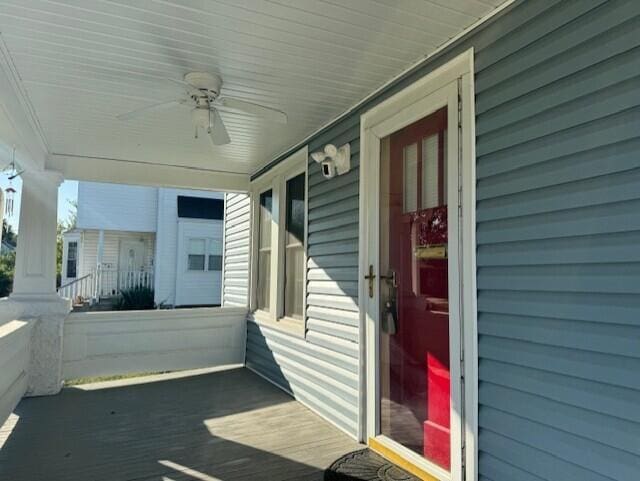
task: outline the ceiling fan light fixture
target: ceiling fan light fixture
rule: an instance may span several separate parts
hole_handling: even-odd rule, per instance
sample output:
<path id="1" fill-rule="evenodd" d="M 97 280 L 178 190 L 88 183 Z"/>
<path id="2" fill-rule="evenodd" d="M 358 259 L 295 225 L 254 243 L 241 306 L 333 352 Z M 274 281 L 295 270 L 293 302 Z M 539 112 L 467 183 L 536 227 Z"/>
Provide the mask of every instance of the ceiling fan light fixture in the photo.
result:
<path id="1" fill-rule="evenodd" d="M 191 114 L 193 125 L 197 128 L 209 129 L 210 125 L 210 112 L 209 108 L 196 107 L 192 110 Z"/>

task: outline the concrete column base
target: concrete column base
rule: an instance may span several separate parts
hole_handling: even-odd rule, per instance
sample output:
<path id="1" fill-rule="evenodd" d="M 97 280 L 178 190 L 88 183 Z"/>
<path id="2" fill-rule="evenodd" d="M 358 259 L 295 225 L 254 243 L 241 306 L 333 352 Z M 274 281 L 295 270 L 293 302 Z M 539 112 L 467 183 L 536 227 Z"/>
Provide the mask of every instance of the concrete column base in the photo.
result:
<path id="1" fill-rule="evenodd" d="M 0 323 L 8 313 L 13 319 L 33 320 L 35 323 L 32 331 L 31 358 L 28 373 L 28 385 L 25 396 L 37 396 L 57 394 L 61 390 L 63 381 L 62 374 L 63 334 L 64 322 L 71 310 L 71 300 L 63 299 L 56 295 L 46 296 L 12 295 L 8 298 L 0 300 L 0 310 L 3 314 Z"/>

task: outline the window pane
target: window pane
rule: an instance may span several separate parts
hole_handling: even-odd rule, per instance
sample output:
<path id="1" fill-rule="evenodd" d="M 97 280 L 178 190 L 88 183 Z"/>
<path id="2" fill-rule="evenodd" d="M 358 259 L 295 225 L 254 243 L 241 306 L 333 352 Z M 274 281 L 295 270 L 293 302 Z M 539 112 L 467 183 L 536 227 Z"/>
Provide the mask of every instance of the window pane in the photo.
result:
<path id="1" fill-rule="evenodd" d="M 439 199 L 440 192 L 439 191 L 439 141 L 438 143 L 439 132 L 424 139 L 423 138 L 422 156 L 423 154 L 422 181 L 422 208 L 425 209 L 437 207 L 440 204 Z"/>
<path id="2" fill-rule="evenodd" d="M 67 268 L 66 273 L 67 271 L 66 277 L 69 278 L 76 278 L 77 274 L 76 269 L 76 261 L 74 260 L 67 260 Z"/>
<path id="3" fill-rule="evenodd" d="M 222 269 L 222 256 L 220 255 L 209 255 L 208 258 L 208 270 L 211 271 L 221 271 Z"/>
<path id="4" fill-rule="evenodd" d="M 258 219 L 259 224 L 258 253 L 258 263 L 256 287 L 257 291 L 256 295 L 257 307 L 259 309 L 269 310 L 270 306 L 270 276 L 271 251 L 270 253 L 271 241 L 272 205 L 273 198 L 272 191 L 270 190 L 260 195 Z"/>
<path id="5" fill-rule="evenodd" d="M 298 242 L 302 243 L 304 240 L 304 225 L 305 191 L 305 174 L 301 174 L 287 181 L 286 203 L 286 227 L 288 235 L 287 244 Z"/>
<path id="6" fill-rule="evenodd" d="M 286 196 L 286 229 L 285 266 L 284 312 L 285 316 L 302 319 L 303 307 L 304 257 L 305 185 L 305 174 L 301 174 L 287 181 Z"/>
<path id="7" fill-rule="evenodd" d="M 286 271 L 285 296 L 285 316 L 302 319 L 303 312 L 304 262 L 304 249 L 302 245 L 295 245 L 286 247 L 285 259 Z"/>
<path id="8" fill-rule="evenodd" d="M 403 208 L 404 213 L 417 211 L 418 165 L 418 153 L 417 144 L 414 143 L 403 148 L 403 188 L 404 195 Z"/>
<path id="9" fill-rule="evenodd" d="M 257 307 L 260 309 L 269 310 L 270 306 L 270 280 L 271 254 L 269 250 L 260 251 L 258 255 L 258 267 L 257 290 Z"/>
<path id="10" fill-rule="evenodd" d="M 68 254 L 67 258 L 70 260 L 74 260 L 75 261 L 77 257 L 77 242 L 69 242 L 68 245 Z"/>
<path id="11" fill-rule="evenodd" d="M 204 271 L 205 261 L 205 255 L 189 254 L 188 257 L 188 269 L 193 270 Z"/>
<path id="12" fill-rule="evenodd" d="M 271 243 L 271 234 L 272 212 L 272 204 L 273 198 L 271 189 L 270 191 L 265 192 L 260 195 L 259 224 L 259 246 L 263 248 L 266 247 L 270 247 Z"/>
<path id="13" fill-rule="evenodd" d="M 201 255 L 205 255 L 205 247 L 206 243 L 204 239 L 189 239 L 188 254 Z"/>
<path id="14" fill-rule="evenodd" d="M 208 253 L 211 255 L 221 255 L 222 253 L 222 241 L 217 239 L 209 239 L 209 249 Z"/>

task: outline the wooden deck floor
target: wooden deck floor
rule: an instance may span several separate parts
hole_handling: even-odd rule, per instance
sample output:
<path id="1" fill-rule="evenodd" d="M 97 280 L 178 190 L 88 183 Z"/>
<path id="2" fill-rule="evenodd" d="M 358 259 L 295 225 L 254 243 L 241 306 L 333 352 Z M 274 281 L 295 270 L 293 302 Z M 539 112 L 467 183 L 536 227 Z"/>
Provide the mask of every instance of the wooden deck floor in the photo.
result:
<path id="1" fill-rule="evenodd" d="M 231 370 L 141 384 L 116 383 L 116 387 L 85 390 L 77 388 L 66 388 L 57 396 L 23 399 L 15 411 L 19 417 L 9 434 L 8 422 L 0 434 L 0 481 L 175 481 L 284 480 L 321 480 L 323 470 L 340 455 L 359 448 L 357 443 L 278 389 L 244 368 Z"/>

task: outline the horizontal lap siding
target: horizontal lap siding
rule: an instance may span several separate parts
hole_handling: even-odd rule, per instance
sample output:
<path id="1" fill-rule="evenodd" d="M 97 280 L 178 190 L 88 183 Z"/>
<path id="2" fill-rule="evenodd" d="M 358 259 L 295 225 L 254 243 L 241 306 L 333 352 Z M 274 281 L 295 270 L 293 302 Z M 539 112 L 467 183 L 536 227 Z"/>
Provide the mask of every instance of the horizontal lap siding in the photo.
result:
<path id="1" fill-rule="evenodd" d="M 640 287 L 640 37 L 640 5 L 632 0 L 616 2 L 567 2 L 538 13 L 512 33 L 502 36 L 476 53 L 478 277 L 480 479 L 495 481 L 593 481 L 637 479 L 640 468 Z"/>
<path id="2" fill-rule="evenodd" d="M 248 306 L 249 264 L 250 218 L 250 202 L 248 194 L 226 194 L 225 201 L 224 253 L 222 306 L 233 306 L 244 307 Z"/>
<path id="3" fill-rule="evenodd" d="M 319 165 L 310 160 L 309 169 L 308 206 L 307 319 L 305 338 L 249 322 L 247 346 L 247 365 L 293 394 L 298 399 L 352 435 L 357 437 L 359 413 L 359 353 L 358 258 L 359 122 L 355 119 L 334 129 L 315 139 L 309 145 L 309 152 L 322 149 L 325 144 L 333 142 L 336 146 L 351 143 L 351 172 L 327 181 L 322 175 Z"/>
<path id="4" fill-rule="evenodd" d="M 351 142 L 353 159 L 359 165 L 358 115 L 412 83 L 467 48 L 475 49 L 477 192 L 479 376 L 479 480 L 484 481 L 604 481 L 637 479 L 640 468 L 640 297 L 640 80 L 640 2 L 592 0 L 575 2 L 551 1 L 545 2 L 519 2 L 430 63 L 402 79 L 310 143 L 310 152 L 328 142 Z M 311 164 L 308 284 L 308 339 L 285 351 L 280 344 L 285 337 L 253 325 L 249 330 L 248 361 L 282 384 L 293 382 L 314 397 L 315 406 L 329 407 L 327 418 L 349 398 L 347 391 L 335 389 L 336 375 L 330 382 L 297 372 L 295 363 L 280 369 L 270 357 L 275 352 L 280 360 L 311 345 L 324 349 L 300 363 L 322 373 L 317 356 L 343 355 L 331 364 L 345 369 L 344 360 L 352 360 L 357 373 L 356 289 L 357 283 L 357 167 L 347 176 L 325 181 Z"/>

